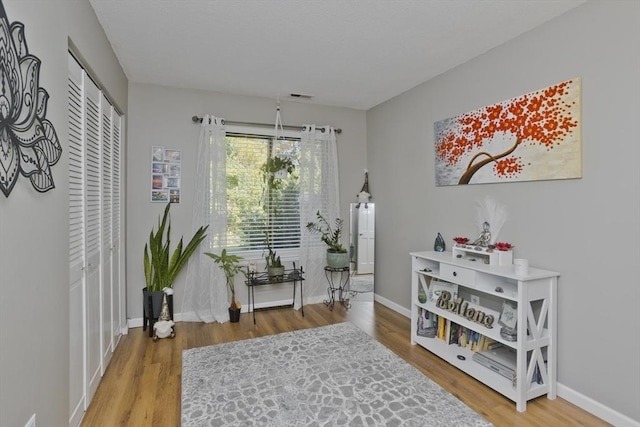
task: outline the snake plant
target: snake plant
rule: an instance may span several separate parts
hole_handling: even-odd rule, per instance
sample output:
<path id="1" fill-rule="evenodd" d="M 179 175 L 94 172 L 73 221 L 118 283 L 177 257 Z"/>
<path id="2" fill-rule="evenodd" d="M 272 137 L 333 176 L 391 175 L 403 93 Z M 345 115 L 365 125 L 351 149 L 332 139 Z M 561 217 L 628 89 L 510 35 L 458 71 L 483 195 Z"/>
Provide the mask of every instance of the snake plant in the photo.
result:
<path id="1" fill-rule="evenodd" d="M 162 219 L 158 221 L 158 226 L 157 231 L 152 230 L 150 234 L 149 241 L 145 246 L 144 251 L 144 268 L 147 291 L 160 291 L 167 287 L 172 287 L 173 281 L 192 255 L 198 246 L 206 236 L 206 231 L 209 226 L 201 226 L 196 232 L 186 247 L 183 247 L 183 238 L 181 237 L 179 242 L 172 254 L 170 250 L 170 239 L 171 225 L 169 215 L 170 207 L 171 203 L 167 203 Z"/>

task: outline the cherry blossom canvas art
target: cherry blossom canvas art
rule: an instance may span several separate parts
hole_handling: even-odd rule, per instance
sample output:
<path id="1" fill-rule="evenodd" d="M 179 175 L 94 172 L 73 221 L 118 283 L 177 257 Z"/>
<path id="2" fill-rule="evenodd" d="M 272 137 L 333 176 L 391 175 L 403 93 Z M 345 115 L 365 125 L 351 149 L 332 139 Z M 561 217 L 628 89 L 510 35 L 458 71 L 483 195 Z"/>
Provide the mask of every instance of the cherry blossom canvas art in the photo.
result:
<path id="1" fill-rule="evenodd" d="M 435 145 L 435 169 L 437 186 L 543 180 L 581 178 L 582 170 L 580 114 L 581 106 L 581 82 L 578 77 L 555 85 L 451 118 L 434 123 Z"/>

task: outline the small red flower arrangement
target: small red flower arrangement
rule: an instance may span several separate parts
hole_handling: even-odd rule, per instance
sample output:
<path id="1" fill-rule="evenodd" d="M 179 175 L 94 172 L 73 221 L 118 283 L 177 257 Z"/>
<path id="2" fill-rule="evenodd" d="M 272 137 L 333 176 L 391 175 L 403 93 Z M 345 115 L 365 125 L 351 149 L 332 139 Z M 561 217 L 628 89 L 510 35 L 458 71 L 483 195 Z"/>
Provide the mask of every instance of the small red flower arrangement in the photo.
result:
<path id="1" fill-rule="evenodd" d="M 509 243 L 503 242 L 496 242 L 495 245 L 496 249 L 500 250 L 501 251 L 507 251 L 514 248 L 514 246 Z"/>
<path id="2" fill-rule="evenodd" d="M 461 245 L 464 245 L 469 242 L 469 239 L 465 237 L 456 237 L 452 239 L 457 243 Z"/>

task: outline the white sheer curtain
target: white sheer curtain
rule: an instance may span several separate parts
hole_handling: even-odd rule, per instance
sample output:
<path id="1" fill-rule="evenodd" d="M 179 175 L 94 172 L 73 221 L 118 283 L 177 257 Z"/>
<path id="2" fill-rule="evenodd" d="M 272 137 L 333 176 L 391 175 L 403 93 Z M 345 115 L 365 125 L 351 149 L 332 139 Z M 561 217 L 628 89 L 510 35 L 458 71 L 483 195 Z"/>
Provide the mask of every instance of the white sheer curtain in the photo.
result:
<path id="1" fill-rule="evenodd" d="M 332 222 L 340 215 L 337 149 L 335 130 L 328 126 L 317 127 L 313 125 L 306 125 L 302 132 L 300 150 L 300 221 L 301 227 L 300 264 L 305 271 L 304 294 L 305 300 L 311 302 L 326 295 L 327 284 L 324 269 L 326 262 L 326 245 L 321 242 L 317 234 L 310 234 L 306 228 L 306 224 L 311 221 L 317 222 L 316 212 L 320 211 L 326 219 Z"/>
<path id="2" fill-rule="evenodd" d="M 220 268 L 204 252 L 219 252 L 226 244 L 227 209 L 226 190 L 226 134 L 223 119 L 205 114 L 202 121 L 198 149 L 196 188 L 193 205 L 192 226 L 194 232 L 202 225 L 209 224 L 207 237 L 201 244 L 198 250 L 190 259 L 188 264 L 185 291 L 182 307 L 183 319 L 187 321 L 222 322 L 228 321 L 229 297 L 227 293 L 225 277 Z"/>
<path id="3" fill-rule="evenodd" d="M 223 272 L 204 252 L 212 251 L 218 253 L 226 246 L 227 212 L 226 187 L 226 132 L 222 119 L 207 115 L 202 120 L 198 152 L 197 180 L 193 208 L 192 227 L 194 231 L 202 225 L 209 224 L 208 234 L 197 252 L 189 259 L 182 309 L 184 321 L 223 322 L 228 321 L 229 297 Z M 316 234 L 311 235 L 306 228 L 307 222 L 316 221 L 316 212 L 320 211 L 332 223 L 340 214 L 339 199 L 337 149 L 335 130 L 328 126 L 306 125 L 301 133 L 300 156 L 300 214 L 301 236 L 299 265 L 305 270 L 304 297 L 306 302 L 315 302 L 325 297 L 327 285 L 324 270 L 326 263 L 326 246 Z M 299 300 L 294 303 L 299 309 Z"/>

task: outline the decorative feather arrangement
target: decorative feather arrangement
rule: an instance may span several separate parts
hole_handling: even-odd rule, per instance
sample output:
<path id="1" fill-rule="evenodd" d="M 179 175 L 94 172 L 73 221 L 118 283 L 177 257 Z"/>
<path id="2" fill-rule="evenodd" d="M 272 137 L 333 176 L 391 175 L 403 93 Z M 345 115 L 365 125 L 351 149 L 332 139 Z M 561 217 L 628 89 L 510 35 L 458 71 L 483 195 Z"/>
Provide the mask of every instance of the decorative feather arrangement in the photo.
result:
<path id="1" fill-rule="evenodd" d="M 478 229 L 481 233 L 483 229 L 483 224 L 485 221 L 489 223 L 489 229 L 491 233 L 490 243 L 495 245 L 502 227 L 506 220 L 507 216 L 506 206 L 498 203 L 490 196 L 486 196 L 483 200 L 477 202 L 476 207 L 476 220 Z"/>

